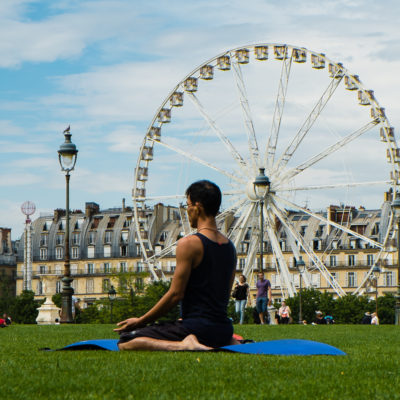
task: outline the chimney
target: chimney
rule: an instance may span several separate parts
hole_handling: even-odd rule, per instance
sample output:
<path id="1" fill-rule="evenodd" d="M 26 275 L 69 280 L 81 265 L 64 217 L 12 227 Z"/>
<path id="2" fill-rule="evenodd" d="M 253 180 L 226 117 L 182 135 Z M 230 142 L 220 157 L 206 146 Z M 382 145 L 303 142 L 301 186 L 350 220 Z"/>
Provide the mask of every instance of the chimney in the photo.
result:
<path id="1" fill-rule="evenodd" d="M 122 212 L 125 212 L 126 208 L 125 199 L 124 197 L 122 200 Z"/>
<path id="2" fill-rule="evenodd" d="M 94 202 L 86 202 L 85 205 L 85 213 L 86 217 L 90 219 L 94 214 L 99 213 L 100 208 L 98 204 Z"/>

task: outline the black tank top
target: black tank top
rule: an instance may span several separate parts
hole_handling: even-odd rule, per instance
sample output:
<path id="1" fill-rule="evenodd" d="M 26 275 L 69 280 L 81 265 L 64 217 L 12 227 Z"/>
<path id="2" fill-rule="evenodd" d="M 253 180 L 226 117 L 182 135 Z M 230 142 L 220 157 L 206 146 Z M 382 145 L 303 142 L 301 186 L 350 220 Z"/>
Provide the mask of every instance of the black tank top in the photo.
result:
<path id="1" fill-rule="evenodd" d="M 230 296 L 230 283 L 233 271 L 236 265 L 236 252 L 232 242 L 220 244 L 209 239 L 200 233 L 194 234 L 201 239 L 203 246 L 203 258 L 199 265 L 192 270 L 185 292 L 182 302 L 182 316 L 184 319 L 191 318 L 206 318 L 210 320 L 224 322 L 227 318 L 227 307 Z"/>

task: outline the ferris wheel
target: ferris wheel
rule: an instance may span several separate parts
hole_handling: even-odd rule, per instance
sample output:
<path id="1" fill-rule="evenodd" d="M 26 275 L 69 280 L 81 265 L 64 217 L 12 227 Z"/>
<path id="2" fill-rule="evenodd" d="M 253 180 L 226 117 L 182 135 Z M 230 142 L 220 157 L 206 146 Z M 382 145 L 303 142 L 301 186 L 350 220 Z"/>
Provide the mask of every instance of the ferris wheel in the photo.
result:
<path id="1" fill-rule="evenodd" d="M 157 265 L 175 250 L 177 236 L 191 234 L 186 214 L 181 205 L 186 187 L 197 179 L 209 179 L 218 184 L 223 192 L 223 211 L 218 217 L 218 223 L 238 248 L 246 238 L 243 272 L 248 278 L 255 269 L 260 240 L 260 232 L 264 232 L 263 240 L 271 249 L 275 267 L 286 296 L 295 295 L 296 288 L 290 276 L 288 259 L 280 245 L 278 230 L 283 231 L 289 242 L 293 258 L 301 260 L 301 254 L 307 258 L 307 272 L 319 271 L 340 297 L 344 291 L 325 265 L 327 254 L 320 255 L 299 232 L 289 215 L 291 211 L 300 212 L 326 226 L 336 229 L 337 235 L 353 235 L 370 246 L 379 250 L 375 264 L 388 254 L 389 235 L 393 233 L 393 216 L 387 210 L 379 241 L 348 229 L 348 224 L 330 220 L 321 211 L 330 204 L 353 204 L 379 208 L 383 200 L 383 192 L 390 190 L 396 193 L 400 175 L 400 152 L 395 141 L 394 130 L 372 91 L 364 87 L 358 76 L 351 73 L 340 63 L 331 60 L 321 53 L 286 44 L 264 43 L 235 48 L 211 58 L 193 70 L 174 87 L 157 110 L 146 132 L 136 165 L 133 192 L 135 224 L 144 260 L 155 278 Z M 161 251 L 155 252 L 152 226 L 145 233 L 143 225 L 145 211 L 159 202 L 177 206 L 180 234 L 165 243 Z M 261 204 L 255 192 L 253 183 L 261 167 L 271 183 L 268 192 Z M 260 207 L 263 207 L 264 225 L 260 228 Z"/>

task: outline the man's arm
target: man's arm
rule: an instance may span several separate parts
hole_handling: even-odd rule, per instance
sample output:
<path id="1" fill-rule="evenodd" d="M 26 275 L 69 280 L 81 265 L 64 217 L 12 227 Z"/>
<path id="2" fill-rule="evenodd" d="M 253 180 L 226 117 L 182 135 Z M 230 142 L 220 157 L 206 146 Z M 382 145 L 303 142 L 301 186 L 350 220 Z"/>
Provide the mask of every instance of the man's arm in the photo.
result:
<path id="1" fill-rule="evenodd" d="M 177 245 L 176 256 L 177 263 L 170 288 L 167 292 L 149 311 L 139 318 L 132 318 L 122 321 L 117 324 L 118 328 L 114 329 L 114 331 L 119 332 L 145 326 L 149 323 L 153 322 L 167 313 L 172 308 L 177 305 L 179 301 L 183 298 L 185 291 L 191 272 L 192 268 L 196 266 L 196 262 L 199 258 L 199 252 L 203 251 L 201 241 L 195 236 L 188 236 L 180 240 Z"/>
<path id="2" fill-rule="evenodd" d="M 272 303 L 272 294 L 271 285 L 269 282 L 268 291 L 268 305 L 271 305 Z"/>

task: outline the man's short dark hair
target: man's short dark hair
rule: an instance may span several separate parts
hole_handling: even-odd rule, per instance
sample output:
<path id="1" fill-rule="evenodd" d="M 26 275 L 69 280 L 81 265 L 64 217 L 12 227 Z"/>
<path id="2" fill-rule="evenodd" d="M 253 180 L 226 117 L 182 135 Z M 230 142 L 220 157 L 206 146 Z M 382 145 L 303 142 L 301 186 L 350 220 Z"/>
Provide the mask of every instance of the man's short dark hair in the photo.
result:
<path id="1" fill-rule="evenodd" d="M 210 216 L 216 216 L 219 210 L 221 203 L 222 196 L 219 187 L 214 183 L 210 181 L 206 180 L 201 180 L 191 184 L 187 189 L 185 193 L 186 197 L 190 197 L 191 202 L 194 204 L 198 202 L 203 206 L 205 214 Z"/>

